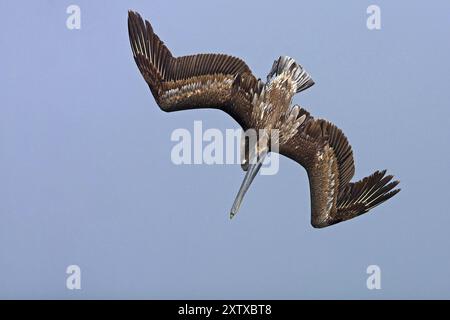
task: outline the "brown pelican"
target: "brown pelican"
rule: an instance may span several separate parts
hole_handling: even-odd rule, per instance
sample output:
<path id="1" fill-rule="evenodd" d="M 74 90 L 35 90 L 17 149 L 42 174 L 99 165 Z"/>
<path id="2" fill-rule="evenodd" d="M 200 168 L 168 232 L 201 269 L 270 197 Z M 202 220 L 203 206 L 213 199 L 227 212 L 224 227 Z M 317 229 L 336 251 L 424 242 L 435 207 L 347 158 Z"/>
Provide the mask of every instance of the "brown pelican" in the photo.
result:
<path id="1" fill-rule="evenodd" d="M 238 58 L 222 54 L 200 54 L 178 57 L 174 57 L 169 50 L 154 32 L 150 23 L 142 19 L 138 13 L 129 11 L 128 20 L 129 37 L 134 58 L 159 107 L 165 112 L 201 108 L 213 108 L 223 110 L 236 120 L 244 130 L 253 129 L 267 132 L 278 131 L 278 139 L 279 153 L 297 162 L 307 170 L 310 185 L 311 205 L 311 224 L 317 228 L 326 227 L 359 216 L 392 197 L 401 190 L 395 188 L 399 182 L 392 180 L 393 176 L 386 175 L 386 171 L 378 171 L 356 182 L 350 182 L 354 174 L 354 161 L 351 147 L 342 131 L 333 124 L 325 120 L 313 118 L 309 112 L 297 105 L 291 106 L 293 96 L 315 84 L 308 73 L 290 57 L 283 56 L 275 61 L 265 83 L 255 77 L 245 62 Z M 272 134 L 264 134 L 258 137 L 258 143 L 247 146 L 242 168 L 247 171 L 230 213 L 231 218 L 237 213 L 245 193 L 260 169 L 264 158 L 270 150 Z"/>

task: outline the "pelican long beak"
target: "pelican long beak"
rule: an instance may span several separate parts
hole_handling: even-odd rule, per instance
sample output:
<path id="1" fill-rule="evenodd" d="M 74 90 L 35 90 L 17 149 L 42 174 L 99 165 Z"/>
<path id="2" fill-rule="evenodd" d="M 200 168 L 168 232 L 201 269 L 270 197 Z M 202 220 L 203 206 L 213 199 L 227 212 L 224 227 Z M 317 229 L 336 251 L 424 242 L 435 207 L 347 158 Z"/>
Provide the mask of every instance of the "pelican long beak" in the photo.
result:
<path id="1" fill-rule="evenodd" d="M 259 160 L 255 163 L 250 163 L 247 171 L 238 193 L 235 199 L 234 203 L 230 212 L 230 219 L 232 219 L 237 213 L 241 205 L 244 196 L 260 169 L 265 158 L 267 154 L 267 151 L 265 151 L 259 155 Z"/>

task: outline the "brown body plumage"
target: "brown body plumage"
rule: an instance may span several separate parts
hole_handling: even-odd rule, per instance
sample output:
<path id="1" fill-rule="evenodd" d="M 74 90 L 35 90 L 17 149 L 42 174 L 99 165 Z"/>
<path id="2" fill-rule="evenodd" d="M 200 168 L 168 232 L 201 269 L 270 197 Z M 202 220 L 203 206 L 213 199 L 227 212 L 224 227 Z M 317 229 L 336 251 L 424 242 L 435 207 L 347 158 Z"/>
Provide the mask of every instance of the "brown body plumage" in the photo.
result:
<path id="1" fill-rule="evenodd" d="M 354 174 L 354 166 L 352 150 L 343 132 L 327 120 L 315 119 L 305 110 L 297 105 L 291 106 L 293 95 L 315 84 L 302 67 L 289 57 L 281 57 L 274 63 L 265 83 L 256 78 L 246 64 L 238 58 L 220 54 L 200 54 L 175 58 L 154 32 L 149 22 L 142 19 L 137 13 L 129 12 L 128 23 L 130 42 L 136 63 L 160 108 L 166 112 L 198 108 L 216 108 L 224 111 L 234 118 L 244 130 L 253 129 L 258 130 L 263 129 L 266 135 L 260 136 L 258 146 L 247 146 L 242 166 L 247 173 L 230 215 L 236 214 L 245 193 L 261 165 L 261 161 L 270 149 L 271 132 L 277 129 L 279 153 L 288 157 L 299 163 L 307 170 L 311 192 L 311 222 L 314 227 L 324 227 L 350 219 L 364 213 L 395 195 L 401 189 L 394 189 L 399 181 L 392 181 L 392 176 L 379 171 L 357 182 L 349 182 Z"/>

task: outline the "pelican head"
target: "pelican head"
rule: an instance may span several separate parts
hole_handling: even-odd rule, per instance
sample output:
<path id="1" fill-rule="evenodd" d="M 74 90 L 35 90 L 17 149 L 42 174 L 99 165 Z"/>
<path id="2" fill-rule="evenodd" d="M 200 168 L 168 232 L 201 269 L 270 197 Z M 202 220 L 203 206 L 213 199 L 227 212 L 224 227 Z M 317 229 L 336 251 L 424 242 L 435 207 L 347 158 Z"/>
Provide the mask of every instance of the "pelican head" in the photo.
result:
<path id="1" fill-rule="evenodd" d="M 248 130 L 243 136 L 241 142 L 241 154 L 242 158 L 241 163 L 242 168 L 246 173 L 232 207 L 230 213 L 230 220 L 234 217 L 239 210 L 244 196 L 260 169 L 267 155 L 270 151 L 270 137 L 267 130 L 260 130 L 258 140 L 255 134 Z"/>

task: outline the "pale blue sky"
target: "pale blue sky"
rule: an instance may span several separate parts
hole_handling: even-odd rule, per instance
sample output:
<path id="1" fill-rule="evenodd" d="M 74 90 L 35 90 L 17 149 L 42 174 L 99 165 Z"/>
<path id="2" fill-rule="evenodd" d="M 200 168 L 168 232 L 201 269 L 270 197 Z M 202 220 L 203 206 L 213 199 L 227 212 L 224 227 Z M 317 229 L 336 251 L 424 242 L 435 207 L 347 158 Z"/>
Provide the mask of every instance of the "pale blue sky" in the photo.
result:
<path id="1" fill-rule="evenodd" d="M 450 32 L 450 1 L 393 1 L 127 1 L 6 1 L 0 1 L 0 191 L 0 298 L 339 298 L 450 298 L 449 168 Z M 132 60 L 127 31 L 127 9 L 135 9 L 148 19 L 175 55 L 203 52 L 223 52 L 244 58 L 257 76 L 264 78 L 279 55 L 291 55 L 309 71 L 317 84 L 294 99 L 316 116 L 329 119 L 342 128 L 353 146 L 358 179 L 384 167 L 401 180 L 402 192 L 367 215 L 320 231 L 310 226 L 309 187 L 305 171 L 296 163 L 281 157 L 279 175 L 257 176 L 236 219 L 229 221 L 228 213 L 243 177 L 240 165 L 221 165 L 174 166 L 170 160 L 172 130 L 179 128 L 192 129 L 194 120 L 203 120 L 203 128 L 234 128 L 238 125 L 220 111 L 204 110 L 168 114 L 160 111 Z M 82 290 L 67 291 L 65 268 L 74 263 L 82 269 Z M 381 6 L 382 30 L 370 31 L 366 28 L 366 7 L 372 3 Z M 381 266 L 382 290 L 366 289 L 366 267 L 372 264 Z M 74 3 L 81 7 L 81 30 L 66 29 L 66 7 Z"/>

